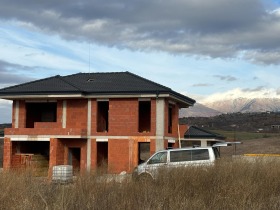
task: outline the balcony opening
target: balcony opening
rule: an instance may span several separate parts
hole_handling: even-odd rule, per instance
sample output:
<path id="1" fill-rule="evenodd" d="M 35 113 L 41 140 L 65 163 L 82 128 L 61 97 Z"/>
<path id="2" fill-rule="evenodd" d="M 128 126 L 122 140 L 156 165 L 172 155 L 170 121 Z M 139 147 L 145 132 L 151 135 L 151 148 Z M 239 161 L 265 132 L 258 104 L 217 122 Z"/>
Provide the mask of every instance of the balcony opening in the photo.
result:
<path id="1" fill-rule="evenodd" d="M 34 123 L 37 122 L 57 122 L 57 104 L 56 102 L 52 102 L 50 103 L 26 103 L 26 128 L 34 128 Z"/>
<path id="2" fill-rule="evenodd" d="M 151 126 L 151 102 L 149 101 L 139 101 L 139 111 L 138 117 L 139 120 L 138 125 L 138 131 L 141 132 L 150 132 Z"/>
<path id="3" fill-rule="evenodd" d="M 108 132 L 109 124 L 109 119 L 108 121 L 109 113 L 109 101 L 98 101 L 97 104 L 97 132 Z"/>
<path id="4" fill-rule="evenodd" d="M 172 124 L 173 118 L 173 107 L 174 106 L 170 105 L 168 107 L 168 133 L 172 133 L 172 126 L 173 122 Z"/>
<path id="5" fill-rule="evenodd" d="M 12 166 L 16 168 L 19 167 L 29 168 L 32 169 L 32 174 L 36 176 L 47 176 L 48 174 L 49 164 L 50 146 L 50 142 L 48 141 L 14 141 L 13 144 L 14 144 L 13 149 L 12 161 L 11 162 Z"/>

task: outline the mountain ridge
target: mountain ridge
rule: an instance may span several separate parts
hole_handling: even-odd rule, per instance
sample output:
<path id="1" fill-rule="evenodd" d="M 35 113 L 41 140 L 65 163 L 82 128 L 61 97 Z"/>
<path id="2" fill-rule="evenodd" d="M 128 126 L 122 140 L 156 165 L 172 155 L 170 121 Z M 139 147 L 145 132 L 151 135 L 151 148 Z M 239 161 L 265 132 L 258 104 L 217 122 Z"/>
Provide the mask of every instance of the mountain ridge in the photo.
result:
<path id="1" fill-rule="evenodd" d="M 235 99 L 217 100 L 219 101 L 200 103 L 196 103 L 193 107 L 185 108 L 181 109 L 179 113 L 179 118 L 188 117 L 210 117 L 222 114 L 233 113 L 247 113 L 270 112 L 280 112 L 280 98 L 254 98 L 252 99 L 240 97 Z"/>

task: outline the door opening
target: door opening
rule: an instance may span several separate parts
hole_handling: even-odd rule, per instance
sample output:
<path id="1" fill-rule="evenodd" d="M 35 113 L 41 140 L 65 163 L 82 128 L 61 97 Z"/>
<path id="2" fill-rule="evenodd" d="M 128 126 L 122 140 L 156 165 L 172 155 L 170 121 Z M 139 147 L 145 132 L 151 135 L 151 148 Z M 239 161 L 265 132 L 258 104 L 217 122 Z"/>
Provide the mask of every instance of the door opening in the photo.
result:
<path id="1" fill-rule="evenodd" d="M 107 172 L 108 164 L 108 142 L 97 142 L 97 165 L 100 169 L 104 169 L 104 172 Z"/>
<path id="2" fill-rule="evenodd" d="M 146 161 L 150 156 L 150 143 L 148 142 L 139 142 L 138 145 L 138 164 L 139 164 Z"/>
<path id="3" fill-rule="evenodd" d="M 74 176 L 75 174 L 79 174 L 80 170 L 80 163 L 81 149 L 79 148 L 69 148 L 68 157 L 68 164 L 73 166 L 73 172 Z"/>

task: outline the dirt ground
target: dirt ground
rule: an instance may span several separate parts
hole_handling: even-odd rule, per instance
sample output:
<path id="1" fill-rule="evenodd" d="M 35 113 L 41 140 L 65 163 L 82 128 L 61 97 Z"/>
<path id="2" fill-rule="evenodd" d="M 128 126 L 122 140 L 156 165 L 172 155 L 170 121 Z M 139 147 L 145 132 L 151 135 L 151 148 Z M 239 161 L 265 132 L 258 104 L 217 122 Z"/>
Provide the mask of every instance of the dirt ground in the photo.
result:
<path id="1" fill-rule="evenodd" d="M 222 158 L 224 156 L 238 155 L 249 154 L 280 154 L 280 138 L 278 137 L 271 137 L 269 138 L 262 138 L 247 140 L 242 141 L 242 144 L 237 144 L 235 149 L 235 146 L 226 147 L 222 147 L 220 150 Z"/>

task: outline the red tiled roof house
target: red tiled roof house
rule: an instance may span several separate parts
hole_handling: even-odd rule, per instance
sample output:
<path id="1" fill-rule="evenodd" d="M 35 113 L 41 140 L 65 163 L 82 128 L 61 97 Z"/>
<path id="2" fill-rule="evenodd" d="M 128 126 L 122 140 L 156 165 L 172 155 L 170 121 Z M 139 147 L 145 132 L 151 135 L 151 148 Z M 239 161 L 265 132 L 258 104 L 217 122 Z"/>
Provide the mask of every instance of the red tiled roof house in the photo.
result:
<path id="1" fill-rule="evenodd" d="M 176 147 L 178 143 L 178 116 L 179 108 L 192 106 L 195 101 L 168 88 L 128 72 L 118 72 L 114 73 L 82 73 L 66 76 L 57 76 L 5 88 L 0 90 L 0 98 L 13 101 L 12 128 L 5 129 L 3 169 L 34 166 L 38 156 L 46 162 L 50 174 L 53 166 L 58 165 L 73 165 L 74 169 L 83 171 L 96 169 L 100 165 L 106 165 L 109 173 L 131 172 L 141 159 L 145 159 L 149 155 L 168 146 Z"/>

